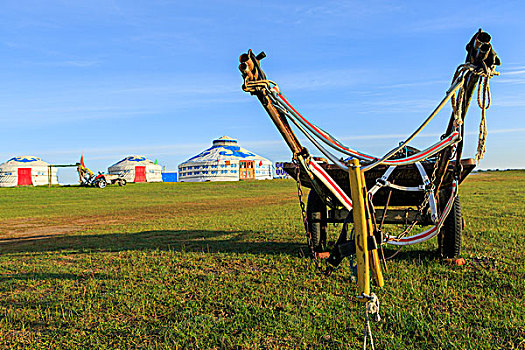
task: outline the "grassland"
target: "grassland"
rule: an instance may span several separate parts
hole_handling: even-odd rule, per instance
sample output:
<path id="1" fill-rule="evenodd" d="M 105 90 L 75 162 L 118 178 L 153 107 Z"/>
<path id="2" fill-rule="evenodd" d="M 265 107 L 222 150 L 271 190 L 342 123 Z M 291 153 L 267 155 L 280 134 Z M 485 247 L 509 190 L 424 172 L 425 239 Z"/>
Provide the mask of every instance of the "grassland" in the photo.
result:
<path id="1" fill-rule="evenodd" d="M 141 184 L 103 189 L 70 187 L 0 189 L 0 348 L 35 349 L 352 349 L 362 346 L 363 306 L 354 299 L 356 288 L 347 264 L 329 277 L 319 275 L 310 259 L 304 257 L 305 240 L 293 181 L 185 184 Z M 376 347 L 382 349 L 525 349 L 525 171 L 473 175 L 462 185 L 460 193 L 466 222 L 463 255 L 469 264 L 450 268 L 435 257 L 436 240 L 406 249 L 388 263 L 387 285 L 376 292 L 380 297 L 382 322 L 372 324 Z"/>

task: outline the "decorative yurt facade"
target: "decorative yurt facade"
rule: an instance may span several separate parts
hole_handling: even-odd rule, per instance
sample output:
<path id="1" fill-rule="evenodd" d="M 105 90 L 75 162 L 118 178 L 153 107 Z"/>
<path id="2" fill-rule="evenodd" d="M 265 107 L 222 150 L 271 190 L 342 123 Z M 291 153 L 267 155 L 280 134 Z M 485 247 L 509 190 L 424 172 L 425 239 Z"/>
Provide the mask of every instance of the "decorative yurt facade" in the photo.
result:
<path id="1" fill-rule="evenodd" d="M 178 166 L 178 182 L 185 182 L 224 181 L 255 180 L 261 180 L 272 179 L 272 163 L 271 161 L 245 149 L 239 146 L 237 140 L 224 136 L 213 141 L 212 147 L 189 159 Z"/>
<path id="2" fill-rule="evenodd" d="M 274 178 L 279 179 L 286 179 L 291 178 L 288 173 L 284 170 L 284 162 L 276 162 L 275 165 L 275 174 Z"/>
<path id="3" fill-rule="evenodd" d="M 157 164 L 143 156 L 133 155 L 135 156 L 129 156 L 114 164 L 108 168 L 108 174 L 122 174 L 127 182 L 162 182 L 162 177 L 161 173 L 162 169 L 161 165 Z"/>
<path id="4" fill-rule="evenodd" d="M 58 184 L 57 173 L 57 169 L 53 167 L 49 168 L 50 164 L 41 160 L 40 158 L 31 156 L 21 156 L 12 158 L 0 165 L 0 187 L 8 187 L 32 185 L 34 186 L 45 185 L 49 185 L 51 174 L 51 184 L 54 185 Z"/>

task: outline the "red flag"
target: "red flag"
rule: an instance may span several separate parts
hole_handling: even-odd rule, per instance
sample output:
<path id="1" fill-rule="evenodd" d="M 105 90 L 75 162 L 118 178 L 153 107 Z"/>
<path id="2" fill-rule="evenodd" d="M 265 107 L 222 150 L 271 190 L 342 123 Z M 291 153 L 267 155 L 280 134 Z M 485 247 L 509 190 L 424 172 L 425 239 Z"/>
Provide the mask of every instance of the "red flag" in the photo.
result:
<path id="1" fill-rule="evenodd" d="M 263 162 L 261 160 L 259 163 L 259 166 L 262 166 L 263 164 Z"/>
<path id="2" fill-rule="evenodd" d="M 80 163 L 82 167 L 85 167 L 83 156 L 83 154 L 82 154 L 80 159 Z"/>

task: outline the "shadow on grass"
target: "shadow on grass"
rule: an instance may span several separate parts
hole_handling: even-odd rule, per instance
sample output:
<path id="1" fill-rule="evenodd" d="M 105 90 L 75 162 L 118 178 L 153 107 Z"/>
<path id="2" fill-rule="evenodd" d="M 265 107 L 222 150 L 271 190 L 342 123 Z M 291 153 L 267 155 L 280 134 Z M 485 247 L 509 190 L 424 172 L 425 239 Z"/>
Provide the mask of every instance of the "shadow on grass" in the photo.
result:
<path id="1" fill-rule="evenodd" d="M 0 253 L 35 253 L 60 251 L 85 252 L 95 251 L 110 252 L 146 250 L 164 250 L 194 252 L 256 254 L 266 254 L 275 255 L 284 254 L 296 257 L 297 256 L 309 256 L 307 245 L 295 242 L 281 242 L 269 240 L 264 240 L 260 233 L 249 231 L 170 230 L 154 230 L 134 233 L 118 233 L 87 235 L 41 235 L 28 237 L 0 239 Z M 405 248 L 395 255 L 397 249 L 384 248 L 385 258 L 395 254 L 393 260 L 418 261 L 427 261 L 439 259 L 438 250 Z"/>
<path id="2" fill-rule="evenodd" d="M 104 280 L 108 280 L 109 276 L 100 273 L 86 274 L 59 273 L 58 273 L 44 273 L 19 273 L 5 274 L 0 277 L 0 286 L 3 282 L 13 280 L 50 280 L 54 279 L 61 280 L 84 280 L 89 279 Z"/>
<path id="3" fill-rule="evenodd" d="M 250 231 L 214 231 L 200 230 L 196 231 L 180 230 L 175 231 L 169 230 L 157 230 L 132 233 L 121 233 L 86 235 L 45 235 L 0 241 L 0 253 L 29 253 L 62 251 L 63 250 L 80 252 L 99 251 L 113 252 L 137 250 L 164 250 L 194 252 L 257 254 L 285 254 L 297 256 L 300 250 L 305 248 L 304 244 L 270 241 L 266 241 L 257 233 Z"/>

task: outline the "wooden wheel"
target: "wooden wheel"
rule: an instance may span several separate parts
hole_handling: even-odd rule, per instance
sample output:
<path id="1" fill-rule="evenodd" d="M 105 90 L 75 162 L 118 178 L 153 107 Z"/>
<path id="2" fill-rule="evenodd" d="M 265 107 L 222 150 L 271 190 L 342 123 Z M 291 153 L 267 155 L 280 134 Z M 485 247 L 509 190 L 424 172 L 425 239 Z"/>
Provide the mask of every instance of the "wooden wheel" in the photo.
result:
<path id="1" fill-rule="evenodd" d="M 308 228 L 310 237 L 310 244 L 315 252 L 320 252 L 325 251 L 327 235 L 327 209 L 325 204 L 319 196 L 314 190 L 311 190 L 308 196 L 306 212 L 308 224 Z"/>

